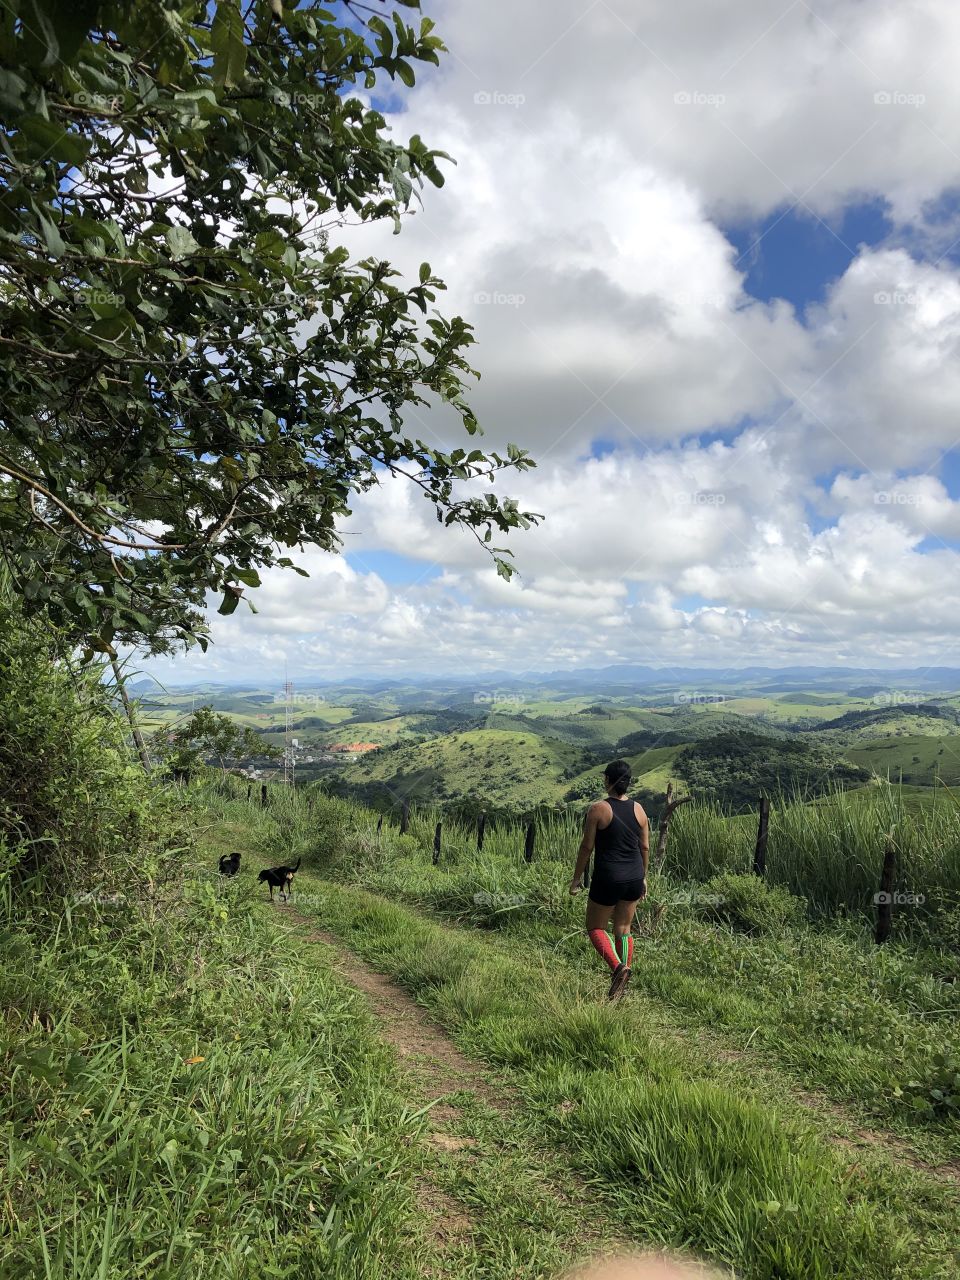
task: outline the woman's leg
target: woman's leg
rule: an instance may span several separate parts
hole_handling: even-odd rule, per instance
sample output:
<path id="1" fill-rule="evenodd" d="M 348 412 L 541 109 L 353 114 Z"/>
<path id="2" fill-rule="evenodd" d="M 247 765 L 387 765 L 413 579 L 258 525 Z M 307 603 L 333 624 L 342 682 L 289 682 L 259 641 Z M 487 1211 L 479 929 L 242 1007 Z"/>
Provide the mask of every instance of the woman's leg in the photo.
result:
<path id="1" fill-rule="evenodd" d="M 632 900 L 620 900 L 614 905 L 613 913 L 615 948 L 619 961 L 628 967 L 632 967 L 633 951 L 633 939 L 630 931 L 639 899 Z"/>
<path id="2" fill-rule="evenodd" d="M 614 937 L 609 931 L 608 927 L 614 909 L 614 905 L 598 903 L 591 898 L 587 901 L 586 918 L 586 931 L 592 944 L 613 971 L 620 963 L 615 944 Z"/>

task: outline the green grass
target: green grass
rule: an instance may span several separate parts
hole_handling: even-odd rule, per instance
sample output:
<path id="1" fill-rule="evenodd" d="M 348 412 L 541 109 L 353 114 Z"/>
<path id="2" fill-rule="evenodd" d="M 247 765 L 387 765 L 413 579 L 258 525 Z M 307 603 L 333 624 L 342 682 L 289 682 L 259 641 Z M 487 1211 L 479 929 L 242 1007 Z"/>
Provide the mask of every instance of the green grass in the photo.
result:
<path id="1" fill-rule="evenodd" d="M 951 786 L 960 784 L 960 738 L 946 734 L 935 737 L 910 734 L 861 741 L 844 752 L 849 759 L 881 777 L 913 786 L 936 787 L 938 777 Z"/>
<path id="2" fill-rule="evenodd" d="M 378 781 L 390 783 L 400 798 L 409 791 L 409 778 L 420 777 L 429 789 L 428 798 L 440 799 L 473 795 L 481 796 L 492 805 L 510 805 L 523 797 L 523 807 L 529 808 L 542 801 L 558 800 L 563 772 L 579 759 L 579 750 L 564 743 L 529 733 L 494 730 L 477 730 L 445 735 L 389 753 L 373 753 L 350 768 L 348 779 L 355 783 Z"/>
<path id="3" fill-rule="evenodd" d="M 392 1059 L 377 1040 L 354 996 L 252 901 L 247 886 L 231 884 L 225 892 L 201 878 L 184 882 L 184 896 L 152 920 L 127 905 L 65 904 L 60 917 L 51 903 L 2 935 L 0 1056 L 6 1083 L 0 1101 L 0 1232 L 4 1280 L 131 1280 L 135 1278 L 245 1280 L 274 1277 L 361 1280 L 392 1256 L 398 1276 L 415 1277 L 417 1268 L 406 1264 L 413 1221 L 407 1145 L 420 1126 L 394 1091 Z"/>
<path id="4" fill-rule="evenodd" d="M 910 1172 L 853 1162 L 789 1113 L 731 1088 L 729 1074 L 715 1069 L 693 1045 L 664 1041 L 657 1026 L 645 1024 L 642 1010 L 616 1009 L 597 1001 L 597 974 L 560 968 L 538 949 L 493 947 L 360 890 L 308 881 L 307 910 L 342 935 L 349 946 L 408 987 L 451 1031 L 467 1051 L 486 1060 L 519 1089 L 550 1141 L 564 1146 L 586 1174 L 601 1181 L 637 1237 L 664 1245 L 682 1245 L 732 1266 L 747 1280 L 816 1280 L 821 1277 L 951 1276 L 958 1242 L 949 1192 Z"/>
<path id="5" fill-rule="evenodd" d="M 904 931 L 905 906 L 895 920 L 900 943 L 879 948 L 872 941 L 872 919 L 860 917 L 823 924 L 790 924 L 760 902 L 746 911 L 733 902 L 734 916 L 770 923 L 748 934 L 715 921 L 722 915 L 707 899 L 714 886 L 662 875 L 651 880 L 650 903 L 666 901 L 669 908 L 655 940 L 640 939 L 635 984 L 674 1011 L 678 1023 L 692 1031 L 721 1031 L 733 1049 L 751 1045 L 798 1085 L 808 1084 L 947 1160 L 960 1154 L 960 1110 L 949 1112 L 935 1104 L 941 1075 L 936 1056 L 945 1052 L 960 1060 L 960 962 L 955 946 L 917 933 L 918 946 L 908 945 L 914 933 Z M 402 838 L 388 827 L 378 840 L 373 829 L 374 816 L 349 804 L 318 802 L 302 835 L 290 834 L 290 846 L 332 877 L 363 885 L 451 920 L 515 937 L 517 947 L 542 946 L 575 962 L 582 956 L 582 902 L 566 893 L 575 845 L 573 828 L 562 818 L 542 828 L 535 862 L 525 865 L 511 828 L 491 833 L 480 856 L 468 835 L 446 842 L 439 866 L 432 865 L 432 825 L 420 818 Z M 249 836 L 269 843 L 271 827 L 289 821 L 255 809 Z M 217 818 L 242 830 L 247 819 L 245 805 L 220 799 Z M 306 805 L 289 795 L 284 812 L 306 811 Z M 795 915 L 804 920 L 809 903 L 794 898 Z"/>

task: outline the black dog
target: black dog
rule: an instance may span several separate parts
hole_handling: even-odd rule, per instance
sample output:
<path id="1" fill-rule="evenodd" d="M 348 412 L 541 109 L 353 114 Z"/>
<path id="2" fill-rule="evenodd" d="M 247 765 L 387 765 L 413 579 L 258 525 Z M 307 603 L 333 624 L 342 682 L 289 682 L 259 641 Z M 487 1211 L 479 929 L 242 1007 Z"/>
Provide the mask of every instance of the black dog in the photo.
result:
<path id="1" fill-rule="evenodd" d="M 237 874 L 239 868 L 241 857 L 240 852 L 234 852 L 230 854 L 221 856 L 219 860 L 219 871 L 221 875 L 230 876 Z"/>
<path id="2" fill-rule="evenodd" d="M 258 876 L 258 882 L 266 882 L 269 887 L 271 901 L 274 896 L 274 888 L 279 888 L 281 899 L 283 899 L 285 890 L 287 900 L 289 900 L 293 877 L 298 870 L 302 860 L 302 856 L 295 866 L 282 866 L 261 870 Z"/>

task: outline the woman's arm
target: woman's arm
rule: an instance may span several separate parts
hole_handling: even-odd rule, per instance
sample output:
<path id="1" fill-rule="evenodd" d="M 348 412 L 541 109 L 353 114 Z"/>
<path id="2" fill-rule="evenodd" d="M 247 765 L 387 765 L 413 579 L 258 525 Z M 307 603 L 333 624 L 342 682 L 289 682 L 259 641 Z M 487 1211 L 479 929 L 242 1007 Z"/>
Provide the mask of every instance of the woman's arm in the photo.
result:
<path id="1" fill-rule="evenodd" d="M 583 836 L 579 847 L 569 891 L 572 895 L 579 891 L 582 887 L 581 881 L 589 859 L 593 852 L 598 824 L 603 802 L 596 802 L 590 806 L 585 816 Z"/>
<path id="2" fill-rule="evenodd" d="M 647 893 L 647 880 L 649 857 L 649 845 L 650 841 L 649 820 L 644 810 L 640 804 L 635 802 L 635 813 L 641 829 L 640 846 L 644 872 L 644 891 L 642 897 L 645 898 Z"/>

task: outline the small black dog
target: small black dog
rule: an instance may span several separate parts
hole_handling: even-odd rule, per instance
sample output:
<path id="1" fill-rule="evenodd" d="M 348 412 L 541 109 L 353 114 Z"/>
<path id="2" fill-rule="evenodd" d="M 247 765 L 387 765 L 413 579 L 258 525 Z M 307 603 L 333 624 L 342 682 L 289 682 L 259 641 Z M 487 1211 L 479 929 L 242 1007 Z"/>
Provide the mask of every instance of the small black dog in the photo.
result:
<path id="1" fill-rule="evenodd" d="M 240 852 L 234 852 L 230 854 L 221 856 L 219 860 L 219 871 L 221 875 L 228 876 L 232 876 L 237 874 L 239 868 L 241 857 Z"/>
<path id="2" fill-rule="evenodd" d="M 302 861 L 302 856 L 295 866 L 282 866 L 261 870 L 258 876 L 258 882 L 266 882 L 269 887 L 271 901 L 274 896 L 274 888 L 279 888 L 281 899 L 284 900 L 284 890 L 288 901 L 291 891 L 293 878 Z"/>

